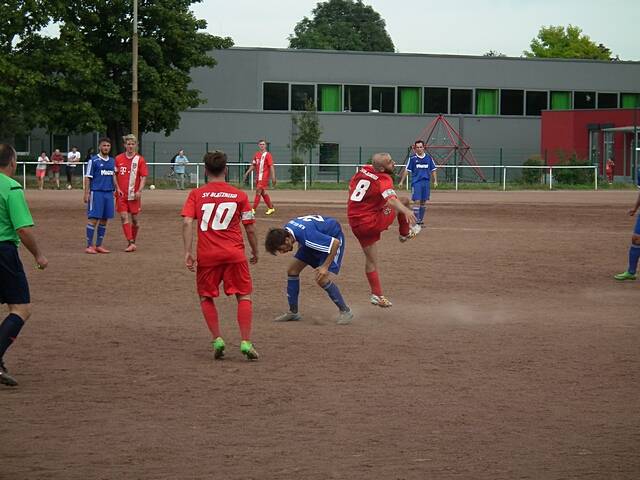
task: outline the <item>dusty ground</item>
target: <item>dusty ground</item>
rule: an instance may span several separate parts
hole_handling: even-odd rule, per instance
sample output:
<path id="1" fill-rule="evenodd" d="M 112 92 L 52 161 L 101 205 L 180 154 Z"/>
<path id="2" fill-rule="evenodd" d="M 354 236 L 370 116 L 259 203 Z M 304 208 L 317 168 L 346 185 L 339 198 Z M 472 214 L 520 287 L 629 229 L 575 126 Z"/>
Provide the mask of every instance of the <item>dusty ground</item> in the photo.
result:
<path id="1" fill-rule="evenodd" d="M 285 309 L 286 258 L 263 255 L 254 269 L 254 340 L 262 358 L 256 363 L 245 362 L 239 353 L 234 300 L 225 298 L 218 302 L 229 353 L 223 362 L 213 362 L 209 336 L 195 297 L 193 275 L 182 267 L 179 210 L 185 194 L 159 191 L 146 193 L 138 253 L 126 255 L 118 221 L 108 230 L 106 245 L 115 249 L 111 255 L 90 256 L 83 254 L 84 212 L 79 192 L 28 191 L 39 238 L 52 262 L 45 272 L 36 271 L 26 251 L 21 252 L 32 286 L 34 315 L 5 359 L 21 386 L 1 389 L 0 455 L 2 479 L 449 479 L 636 479 L 640 477 L 640 421 L 638 396 L 640 375 L 640 283 L 615 284 L 610 275 L 624 270 L 633 219 L 624 215 L 635 199 L 635 192 L 437 192 L 428 214 L 428 230 L 407 244 L 400 244 L 394 231 L 383 236 L 382 283 L 394 306 L 388 311 L 369 305 L 362 255 L 351 232 L 339 284 L 357 316 L 352 326 L 335 326 L 333 305 L 313 283 L 311 272 L 303 274 L 301 305 L 304 322 L 276 325 L 270 320 Z M 344 192 L 276 192 L 272 195 L 278 206 L 276 219 L 259 215 L 258 234 L 292 216 L 313 213 L 337 216 L 346 226 Z"/>

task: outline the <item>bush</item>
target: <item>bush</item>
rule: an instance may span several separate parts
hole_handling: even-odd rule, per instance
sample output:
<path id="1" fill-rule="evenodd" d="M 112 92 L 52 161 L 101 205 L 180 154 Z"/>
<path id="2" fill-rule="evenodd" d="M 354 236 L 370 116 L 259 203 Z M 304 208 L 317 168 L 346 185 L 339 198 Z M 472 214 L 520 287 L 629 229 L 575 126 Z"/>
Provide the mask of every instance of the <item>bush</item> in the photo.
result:
<path id="1" fill-rule="evenodd" d="M 294 157 L 291 163 L 296 164 L 289 168 L 290 178 L 291 183 L 295 185 L 304 181 L 304 168 L 302 160 L 298 157 Z"/>
<path id="2" fill-rule="evenodd" d="M 523 170 L 522 175 L 522 183 L 530 185 L 543 183 L 544 169 L 539 169 L 528 168 Z M 535 155 L 528 158 L 523 164 L 523 166 L 535 166 L 539 167 L 545 165 L 540 155 Z"/>
<path id="3" fill-rule="evenodd" d="M 593 181 L 593 171 L 590 169 L 556 169 L 553 173 L 555 183 L 562 185 L 571 185 L 588 184 Z M 567 157 L 565 152 L 558 152 L 559 163 L 556 165 L 561 166 L 590 166 L 589 162 L 585 159 L 580 159 L 575 152 Z"/>

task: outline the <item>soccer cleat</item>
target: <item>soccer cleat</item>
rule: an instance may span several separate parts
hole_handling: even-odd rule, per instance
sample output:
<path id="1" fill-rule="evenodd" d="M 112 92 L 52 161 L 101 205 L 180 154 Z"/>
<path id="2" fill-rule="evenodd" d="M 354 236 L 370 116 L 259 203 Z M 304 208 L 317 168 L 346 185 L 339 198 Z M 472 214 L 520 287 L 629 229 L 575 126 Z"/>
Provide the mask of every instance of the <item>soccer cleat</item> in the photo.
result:
<path id="1" fill-rule="evenodd" d="M 339 315 L 338 315 L 336 323 L 339 325 L 345 325 L 350 324 L 354 316 L 351 310 L 350 309 L 346 311 L 340 311 Z"/>
<path id="2" fill-rule="evenodd" d="M 90 254 L 96 254 L 98 253 L 95 248 L 96 247 L 90 246 L 85 249 L 85 253 Z"/>
<path id="3" fill-rule="evenodd" d="M 274 322 L 283 322 L 294 321 L 298 321 L 302 319 L 302 316 L 298 313 L 297 313 L 288 312 L 284 314 L 279 316 L 274 319 Z"/>
<path id="4" fill-rule="evenodd" d="M 106 254 L 110 253 L 110 250 L 109 250 L 104 247 L 100 246 L 96 246 L 95 249 L 96 252 L 99 253 Z"/>
<path id="5" fill-rule="evenodd" d="M 246 356 L 248 360 L 258 360 L 259 356 L 257 352 L 250 341 L 243 340 L 241 343 L 240 347 L 241 353 L 245 355 Z"/>
<path id="6" fill-rule="evenodd" d="M 273 215 L 271 214 L 275 213 L 276 209 L 274 208 L 268 208 L 266 212 L 266 215 Z"/>
<path id="7" fill-rule="evenodd" d="M 222 359 L 224 356 L 225 344 L 224 340 L 220 337 L 217 337 L 212 343 L 212 347 L 214 351 L 214 359 Z"/>
<path id="8" fill-rule="evenodd" d="M 400 242 L 405 242 L 415 237 L 421 232 L 422 228 L 419 224 L 414 224 L 410 229 L 408 235 L 405 236 L 401 235 L 399 237 Z"/>
<path id="9" fill-rule="evenodd" d="M 134 243 L 130 243 L 124 251 L 127 252 L 135 252 L 137 249 L 136 245 Z"/>
<path id="10" fill-rule="evenodd" d="M 380 307 L 384 308 L 391 307 L 392 303 L 384 296 L 380 295 L 380 296 L 373 294 L 371 294 L 370 298 L 370 302 L 374 305 L 380 306 Z"/>
<path id="11" fill-rule="evenodd" d="M 4 365 L 3 361 L 0 358 L 0 384 L 3 384 L 9 386 L 16 386 L 19 384 L 18 383 L 12 376 L 8 374 L 7 370 Z"/>
<path id="12" fill-rule="evenodd" d="M 632 280 L 632 281 L 637 279 L 636 274 L 628 273 L 630 272 L 626 271 L 619 274 L 614 275 L 614 279 L 621 281 Z"/>

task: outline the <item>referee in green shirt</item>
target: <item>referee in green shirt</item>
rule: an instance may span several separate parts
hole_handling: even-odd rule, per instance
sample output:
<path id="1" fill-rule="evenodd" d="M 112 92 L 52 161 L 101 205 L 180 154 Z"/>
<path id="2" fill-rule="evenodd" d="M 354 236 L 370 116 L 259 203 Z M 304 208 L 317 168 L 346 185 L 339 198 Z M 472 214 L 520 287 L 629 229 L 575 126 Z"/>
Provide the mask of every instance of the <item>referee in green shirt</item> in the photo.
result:
<path id="1" fill-rule="evenodd" d="M 5 352 L 17 337 L 24 323 L 31 316 L 30 296 L 28 282 L 18 252 L 18 247 L 21 241 L 35 258 L 37 268 L 42 269 L 47 267 L 48 261 L 40 250 L 30 229 L 34 224 L 20 184 L 11 178 L 15 173 L 17 165 L 17 157 L 15 149 L 8 144 L 0 143 L 0 303 L 6 303 L 9 308 L 9 314 L 0 325 L 0 384 L 11 386 L 17 385 L 17 381 L 9 375 L 4 365 L 3 358 Z"/>

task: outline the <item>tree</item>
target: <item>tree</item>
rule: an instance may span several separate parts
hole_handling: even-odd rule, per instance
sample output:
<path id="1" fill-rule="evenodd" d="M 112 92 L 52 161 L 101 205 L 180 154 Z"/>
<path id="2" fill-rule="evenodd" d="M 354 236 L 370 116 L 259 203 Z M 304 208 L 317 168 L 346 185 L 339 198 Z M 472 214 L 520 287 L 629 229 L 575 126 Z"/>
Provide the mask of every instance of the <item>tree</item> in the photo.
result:
<path id="1" fill-rule="evenodd" d="M 483 54 L 483 56 L 488 57 L 507 57 L 507 55 L 501 52 L 494 50 L 489 50 L 489 51 Z"/>
<path id="2" fill-rule="evenodd" d="M 292 144 L 292 164 L 304 163 L 301 158 L 319 144 L 322 132 L 319 121 L 315 105 L 312 100 L 307 99 L 305 103 L 305 110 L 292 116 L 292 122 L 294 126 L 294 136 Z M 304 174 L 304 168 L 298 165 L 290 167 L 291 183 L 297 183 L 301 181 Z"/>
<path id="3" fill-rule="evenodd" d="M 523 52 L 526 57 L 551 58 L 567 58 L 588 59 L 613 60 L 611 51 L 602 44 L 597 44 L 590 39 L 589 36 L 582 34 L 582 30 L 576 26 L 569 25 L 566 29 L 562 26 L 550 26 L 541 28 L 536 38 L 532 39 L 530 46 L 531 50 Z"/>
<path id="4" fill-rule="evenodd" d="M 304 17 L 294 28 L 294 34 L 289 36 L 289 47 L 297 49 L 313 49 L 390 52 L 395 50 L 394 45 L 387 31 L 385 22 L 377 12 L 371 7 L 363 4 L 362 0 L 329 0 L 323 3 L 318 3 L 316 7 L 312 12 L 313 18 Z"/>

